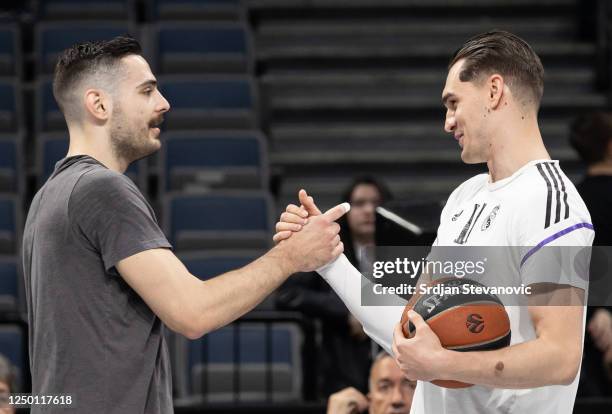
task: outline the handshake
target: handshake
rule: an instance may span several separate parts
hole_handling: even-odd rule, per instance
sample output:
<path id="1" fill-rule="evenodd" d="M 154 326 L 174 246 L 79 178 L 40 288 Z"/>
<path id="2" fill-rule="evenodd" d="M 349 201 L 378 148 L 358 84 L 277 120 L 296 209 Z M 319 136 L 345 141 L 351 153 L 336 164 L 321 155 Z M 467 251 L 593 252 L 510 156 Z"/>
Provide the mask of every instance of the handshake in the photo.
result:
<path id="1" fill-rule="evenodd" d="M 276 248 L 286 257 L 289 264 L 289 273 L 313 271 L 333 261 L 343 253 L 344 247 L 339 235 L 340 226 L 335 222 L 350 210 L 350 206 L 347 202 L 336 206 L 323 213 L 317 208 L 312 197 L 308 196 L 305 190 L 299 190 L 300 207 L 292 204 L 288 205 L 285 211 L 281 214 L 280 219 L 276 224 L 276 232 L 273 238 Z"/>

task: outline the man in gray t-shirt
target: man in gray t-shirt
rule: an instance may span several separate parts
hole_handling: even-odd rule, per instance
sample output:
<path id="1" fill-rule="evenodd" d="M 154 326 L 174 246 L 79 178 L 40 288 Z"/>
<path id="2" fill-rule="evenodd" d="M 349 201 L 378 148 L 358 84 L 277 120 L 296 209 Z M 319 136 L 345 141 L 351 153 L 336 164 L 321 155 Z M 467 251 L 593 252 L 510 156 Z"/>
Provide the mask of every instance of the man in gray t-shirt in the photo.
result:
<path id="1" fill-rule="evenodd" d="M 288 230 L 304 229 L 245 267 L 203 282 L 189 272 L 171 250 L 150 206 L 135 185 L 123 175 L 129 164 L 158 150 L 161 146 L 159 125 L 170 106 L 161 93 L 137 42 L 130 37 L 119 37 L 108 41 L 78 44 L 68 49 L 59 57 L 54 76 L 54 95 L 66 119 L 70 135 L 70 146 L 66 157 L 58 162 L 52 175 L 35 196 L 29 211 L 24 232 L 23 259 L 28 312 L 30 361 L 33 396 L 61 395 L 72 398 L 72 405 L 32 405 L 32 414 L 46 412 L 164 414 L 172 412 L 171 378 L 168 353 L 163 334 L 164 325 L 192 340 L 229 323 L 250 310 L 293 273 L 319 268 L 339 256 L 343 250 L 335 221 L 348 211 L 348 206 L 340 205 L 318 217 L 281 225 Z M 305 209 L 294 206 L 294 213 L 306 216 Z"/>

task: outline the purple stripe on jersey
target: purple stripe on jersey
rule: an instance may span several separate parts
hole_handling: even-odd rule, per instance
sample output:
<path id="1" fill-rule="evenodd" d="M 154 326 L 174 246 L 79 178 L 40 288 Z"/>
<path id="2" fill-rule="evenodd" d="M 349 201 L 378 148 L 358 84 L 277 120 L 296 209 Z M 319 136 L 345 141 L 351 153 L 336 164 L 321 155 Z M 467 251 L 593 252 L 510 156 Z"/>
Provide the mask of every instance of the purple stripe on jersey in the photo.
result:
<path id="1" fill-rule="evenodd" d="M 581 228 L 587 228 L 593 230 L 595 229 L 591 223 L 582 222 L 566 228 L 548 237 L 539 243 L 534 247 L 530 250 L 526 254 L 521 261 L 520 267 L 522 267 L 526 260 L 532 255 L 544 246 L 549 243 L 559 238 L 564 235 Z"/>

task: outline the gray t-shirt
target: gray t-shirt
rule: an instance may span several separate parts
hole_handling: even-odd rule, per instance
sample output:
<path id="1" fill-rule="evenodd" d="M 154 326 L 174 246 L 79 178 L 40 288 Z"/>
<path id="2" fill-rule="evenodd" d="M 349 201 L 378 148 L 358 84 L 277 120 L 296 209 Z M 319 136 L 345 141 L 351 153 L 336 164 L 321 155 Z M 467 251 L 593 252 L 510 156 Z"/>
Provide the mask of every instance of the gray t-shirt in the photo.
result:
<path id="1" fill-rule="evenodd" d="M 171 247 L 158 225 L 152 209 L 133 182 L 125 176 L 108 169 L 90 156 L 74 156 L 59 161 L 52 176 L 34 197 L 26 222 L 23 244 L 23 259 L 28 311 L 30 359 L 33 395 L 63 394 L 72 396 L 74 403 L 71 409 L 54 406 L 33 406 L 32 413 L 69 412 L 86 413 L 172 413 L 171 370 L 162 322 L 113 267 L 121 260 L 144 250 Z"/>

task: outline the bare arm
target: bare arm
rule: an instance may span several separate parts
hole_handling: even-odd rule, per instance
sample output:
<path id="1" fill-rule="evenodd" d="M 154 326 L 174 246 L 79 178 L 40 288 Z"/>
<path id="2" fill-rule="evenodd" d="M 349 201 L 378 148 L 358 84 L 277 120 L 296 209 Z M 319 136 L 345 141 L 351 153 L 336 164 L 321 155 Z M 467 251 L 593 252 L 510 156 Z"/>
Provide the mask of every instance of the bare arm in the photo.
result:
<path id="1" fill-rule="evenodd" d="M 446 379 L 499 388 L 531 388 L 549 385 L 567 385 L 573 381 L 578 371 L 582 353 L 583 315 L 583 306 L 568 305 L 566 306 L 530 306 L 529 311 L 536 333 L 536 339 L 493 351 L 469 352 L 459 352 L 447 350 L 441 347 L 437 337 L 420 316 L 413 312 L 411 319 L 418 331 L 414 338 L 405 339 L 398 324 L 395 329 L 394 350 L 398 363 L 408 377 L 428 381 L 435 379 Z M 567 286 L 559 290 L 559 294 L 580 297 L 584 293 L 581 289 Z"/>
<path id="2" fill-rule="evenodd" d="M 334 221 L 344 214 L 346 210 L 344 206 L 338 206 L 319 217 L 311 219 L 297 237 L 281 246 L 276 246 L 263 256 L 246 266 L 206 281 L 202 281 L 192 275 L 172 252 L 166 249 L 154 249 L 141 252 L 120 261 L 116 266 L 120 274 L 168 327 L 192 339 L 197 338 L 234 320 L 250 310 L 281 284 L 290 275 L 298 271 L 310 271 L 338 257 L 344 249 L 338 235 L 339 227 Z"/>

